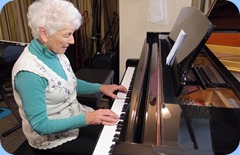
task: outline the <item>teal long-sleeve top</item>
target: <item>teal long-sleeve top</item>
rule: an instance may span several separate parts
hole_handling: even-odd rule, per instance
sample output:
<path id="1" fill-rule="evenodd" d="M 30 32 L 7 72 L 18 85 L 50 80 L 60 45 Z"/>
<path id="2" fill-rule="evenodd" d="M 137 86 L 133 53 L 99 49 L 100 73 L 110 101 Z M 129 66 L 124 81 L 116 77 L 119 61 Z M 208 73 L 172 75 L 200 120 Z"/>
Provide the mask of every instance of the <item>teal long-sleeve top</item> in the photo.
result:
<path id="1" fill-rule="evenodd" d="M 52 120 L 47 118 L 45 90 L 48 84 L 47 80 L 33 73 L 26 71 L 20 71 L 14 78 L 15 88 L 21 97 L 23 108 L 29 122 L 34 130 L 40 134 L 48 134 L 57 133 L 84 126 L 86 125 L 85 115 L 82 114 L 77 116 L 72 117 L 63 119 L 56 119 Z M 42 44 L 38 40 L 34 39 L 28 47 L 30 52 L 38 57 L 42 61 L 50 68 L 59 75 L 63 78 L 67 80 L 67 77 L 60 63 L 56 54 L 48 50 L 46 52 L 42 52 L 43 48 Z M 100 84 L 95 83 L 91 83 L 78 79 L 77 80 L 77 93 L 87 94 L 91 94 L 99 92 Z"/>

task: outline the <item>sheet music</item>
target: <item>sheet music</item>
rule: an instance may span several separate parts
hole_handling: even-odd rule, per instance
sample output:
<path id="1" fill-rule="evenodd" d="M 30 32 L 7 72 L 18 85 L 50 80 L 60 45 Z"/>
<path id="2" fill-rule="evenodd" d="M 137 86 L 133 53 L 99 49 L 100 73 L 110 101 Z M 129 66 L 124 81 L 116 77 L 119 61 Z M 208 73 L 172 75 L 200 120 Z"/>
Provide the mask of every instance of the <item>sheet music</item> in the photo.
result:
<path id="1" fill-rule="evenodd" d="M 172 65 L 176 56 L 176 55 L 179 50 L 179 49 L 183 43 L 187 34 L 183 31 L 185 30 L 181 30 L 171 50 L 166 59 L 166 64 L 168 65 Z"/>

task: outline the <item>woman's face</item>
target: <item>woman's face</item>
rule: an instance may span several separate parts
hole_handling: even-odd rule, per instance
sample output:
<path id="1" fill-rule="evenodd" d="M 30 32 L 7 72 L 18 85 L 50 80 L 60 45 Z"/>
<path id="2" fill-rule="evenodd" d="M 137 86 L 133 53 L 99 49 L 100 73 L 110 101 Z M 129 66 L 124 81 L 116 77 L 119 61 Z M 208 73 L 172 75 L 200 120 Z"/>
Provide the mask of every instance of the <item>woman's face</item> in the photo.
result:
<path id="1" fill-rule="evenodd" d="M 50 50 L 57 54 L 61 54 L 65 53 L 67 49 L 70 44 L 74 44 L 74 39 L 73 34 L 75 30 L 74 28 L 70 27 L 66 28 L 65 28 L 58 31 L 52 35 L 48 37 L 48 39 L 46 43 L 46 45 L 49 49 Z"/>

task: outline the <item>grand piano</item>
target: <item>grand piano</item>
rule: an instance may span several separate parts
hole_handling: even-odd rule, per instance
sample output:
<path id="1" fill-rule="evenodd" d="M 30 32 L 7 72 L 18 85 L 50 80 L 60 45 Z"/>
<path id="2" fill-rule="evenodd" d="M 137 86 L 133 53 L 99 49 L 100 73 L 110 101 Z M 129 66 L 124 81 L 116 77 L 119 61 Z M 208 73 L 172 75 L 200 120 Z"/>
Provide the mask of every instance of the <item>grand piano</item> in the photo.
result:
<path id="1" fill-rule="evenodd" d="M 119 98 L 114 101 L 111 109 L 120 115 L 120 120 L 115 126 L 104 126 L 93 154 L 96 155 L 104 155 L 108 154 L 115 155 L 222 155 L 229 154 L 235 151 L 239 145 L 240 135 L 240 83 L 208 48 L 205 44 L 214 29 L 214 25 L 210 22 L 206 16 L 196 9 L 192 7 L 185 7 L 181 11 L 171 32 L 147 32 L 141 55 L 139 60 L 128 60 L 126 71 L 121 83 L 129 89 L 127 94 L 119 92 L 117 94 Z M 176 55 L 172 57 L 173 62 L 167 65 L 166 60 L 176 43 L 179 46 L 175 49 Z M 179 35 L 182 30 L 186 33 L 186 37 L 178 44 Z"/>

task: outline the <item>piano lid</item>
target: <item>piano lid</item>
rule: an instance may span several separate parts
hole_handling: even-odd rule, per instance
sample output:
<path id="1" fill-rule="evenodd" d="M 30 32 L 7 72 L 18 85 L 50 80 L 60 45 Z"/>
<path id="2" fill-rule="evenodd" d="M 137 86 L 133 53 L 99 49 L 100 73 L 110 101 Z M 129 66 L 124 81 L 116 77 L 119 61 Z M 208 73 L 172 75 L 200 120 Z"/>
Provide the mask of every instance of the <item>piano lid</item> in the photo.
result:
<path id="1" fill-rule="evenodd" d="M 172 45 L 176 40 L 181 30 L 182 30 L 187 34 L 184 41 L 183 42 L 177 53 L 175 60 L 172 67 L 173 67 L 174 72 L 176 79 L 175 88 L 177 89 L 176 91 L 176 95 L 180 93 L 178 89 L 181 89 L 182 81 L 185 78 L 188 71 L 191 67 L 193 62 L 198 54 L 200 50 L 207 40 L 213 30 L 213 25 L 203 13 L 197 9 L 193 7 L 186 7 L 182 8 L 174 25 L 170 33 L 168 38 Z"/>
<path id="2" fill-rule="evenodd" d="M 190 65 L 194 58 L 194 56 L 205 43 L 208 38 L 213 30 L 213 26 L 209 20 L 198 10 L 194 8 L 190 7 L 184 7 L 179 14 L 177 19 L 169 35 L 170 39 L 174 41 L 175 42 L 181 30 L 182 30 L 187 34 L 185 39 L 179 50 L 178 55 L 177 53 L 176 60 L 179 65 L 180 63 L 180 73 L 182 73 L 186 69 L 186 65 Z"/>
<path id="3" fill-rule="evenodd" d="M 218 31 L 235 31 L 239 32 L 240 30 L 240 1 L 238 0 L 214 0 L 214 2 L 212 3 L 206 16 L 207 16 L 210 21 L 215 25 L 215 30 Z"/>

